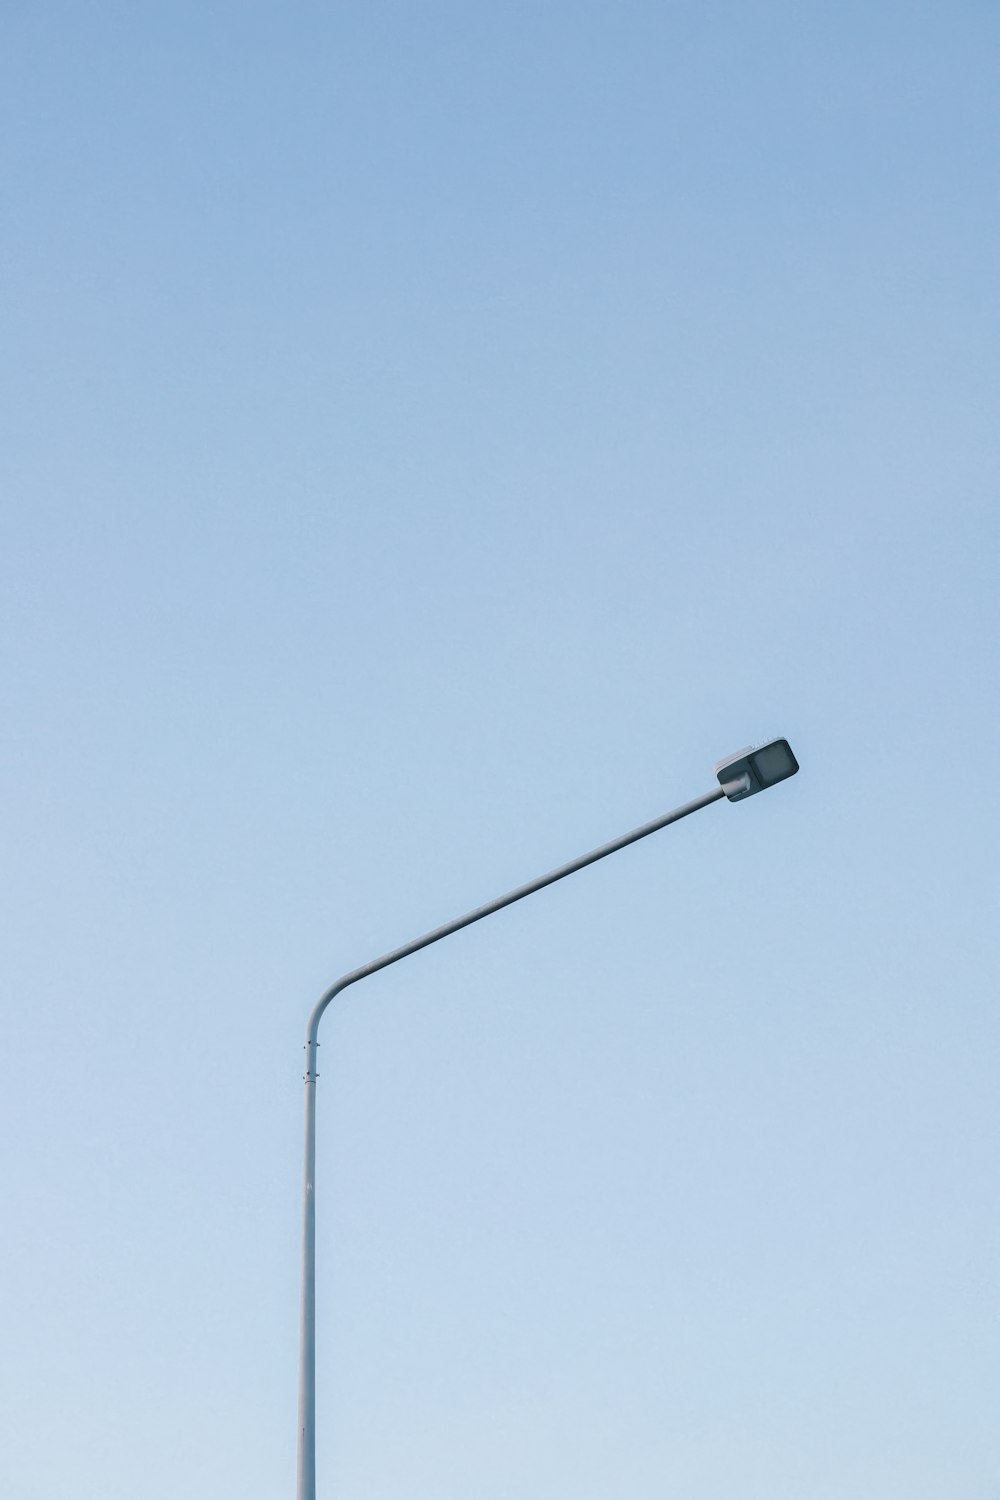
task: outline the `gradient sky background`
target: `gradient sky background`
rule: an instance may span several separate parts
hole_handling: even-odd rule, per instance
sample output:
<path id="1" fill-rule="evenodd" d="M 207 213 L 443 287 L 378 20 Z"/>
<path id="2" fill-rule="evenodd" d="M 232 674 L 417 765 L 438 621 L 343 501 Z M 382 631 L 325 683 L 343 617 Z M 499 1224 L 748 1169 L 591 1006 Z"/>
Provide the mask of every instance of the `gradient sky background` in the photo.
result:
<path id="1" fill-rule="evenodd" d="M 344 1500 L 989 1500 L 1000 1495 L 1000 1276 L 996 642 L 1000 9 L 993 0 L 464 3 L 6 3 L 2 12 L 3 522 L 4 990 L 0 1489 L 14 1500 L 263 1500 L 293 1493 L 303 1036 L 309 1006 L 337 974 L 710 787 L 714 760 L 752 740 L 788 734 L 802 774 L 745 806 L 721 805 L 359 987 L 324 1023 L 319 1138 L 319 1493 Z"/>

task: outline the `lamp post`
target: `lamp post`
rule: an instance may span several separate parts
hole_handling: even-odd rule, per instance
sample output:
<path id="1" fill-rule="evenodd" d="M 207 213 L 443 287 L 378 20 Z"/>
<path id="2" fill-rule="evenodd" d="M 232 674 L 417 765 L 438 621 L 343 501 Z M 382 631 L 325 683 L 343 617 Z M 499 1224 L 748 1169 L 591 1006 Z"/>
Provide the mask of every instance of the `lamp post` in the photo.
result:
<path id="1" fill-rule="evenodd" d="M 297 1500 L 316 1500 L 315 1427 L 315 1127 L 318 1031 L 323 1014 L 334 998 L 349 986 L 558 881 L 719 800 L 739 801 L 797 773 L 799 766 L 786 740 L 779 739 L 746 749 L 717 763 L 715 770 L 719 785 L 701 796 L 492 901 L 343 976 L 325 991 L 310 1014 L 305 1045 L 305 1146 L 299 1384 Z"/>

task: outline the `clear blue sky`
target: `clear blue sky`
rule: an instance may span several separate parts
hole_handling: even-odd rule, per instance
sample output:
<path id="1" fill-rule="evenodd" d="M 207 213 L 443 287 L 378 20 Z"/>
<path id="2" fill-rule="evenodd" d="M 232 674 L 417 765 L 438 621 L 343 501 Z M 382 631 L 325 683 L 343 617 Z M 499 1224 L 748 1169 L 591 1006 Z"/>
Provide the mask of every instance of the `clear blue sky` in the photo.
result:
<path id="1" fill-rule="evenodd" d="M 359 1500 L 989 1500 L 1000 1496 L 1000 1260 L 996 749 L 1000 9 L 993 0 L 458 3 L 10 3 L 2 16 L 2 696 L 4 811 L 0 1489 L 14 1500 L 263 1500 L 293 1493 L 303 1028 L 311 1002 L 337 974 L 711 786 L 714 760 L 753 739 L 788 734 L 803 764 L 796 780 L 744 806 L 721 805 L 358 988 L 324 1023 L 319 1140 L 320 1494 Z"/>

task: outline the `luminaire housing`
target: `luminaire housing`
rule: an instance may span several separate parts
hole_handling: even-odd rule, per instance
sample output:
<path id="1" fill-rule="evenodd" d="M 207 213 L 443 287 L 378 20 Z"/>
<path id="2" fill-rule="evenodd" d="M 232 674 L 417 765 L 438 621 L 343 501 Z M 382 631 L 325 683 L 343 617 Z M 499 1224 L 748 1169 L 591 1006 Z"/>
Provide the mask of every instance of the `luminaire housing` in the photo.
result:
<path id="1" fill-rule="evenodd" d="M 780 738 L 755 746 L 748 747 L 720 761 L 715 768 L 718 780 L 730 801 L 742 800 L 778 783 L 797 773 L 799 766 L 787 740 Z"/>

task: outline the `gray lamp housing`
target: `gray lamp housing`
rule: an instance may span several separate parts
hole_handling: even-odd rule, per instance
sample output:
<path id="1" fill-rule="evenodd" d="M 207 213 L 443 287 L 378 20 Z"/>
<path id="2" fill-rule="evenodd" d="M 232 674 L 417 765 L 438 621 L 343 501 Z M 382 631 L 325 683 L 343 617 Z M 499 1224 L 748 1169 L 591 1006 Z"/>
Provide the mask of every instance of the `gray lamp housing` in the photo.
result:
<path id="1" fill-rule="evenodd" d="M 755 746 L 748 747 L 717 763 L 715 769 L 718 780 L 730 801 L 743 800 L 797 773 L 799 765 L 786 739 L 780 738 Z"/>

